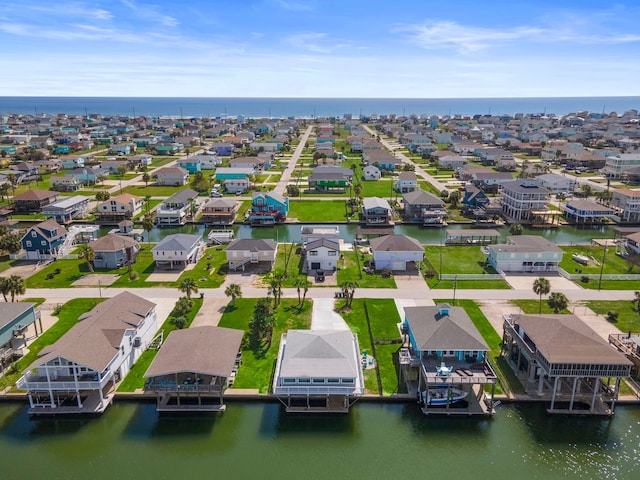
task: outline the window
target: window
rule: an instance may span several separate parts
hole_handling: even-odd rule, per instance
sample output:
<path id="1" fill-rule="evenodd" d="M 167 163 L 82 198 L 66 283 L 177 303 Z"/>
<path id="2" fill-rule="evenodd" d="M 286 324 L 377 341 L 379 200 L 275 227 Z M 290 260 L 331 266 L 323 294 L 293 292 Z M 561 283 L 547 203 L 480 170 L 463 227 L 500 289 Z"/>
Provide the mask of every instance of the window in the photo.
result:
<path id="1" fill-rule="evenodd" d="M 342 378 L 342 384 L 352 384 L 354 383 L 354 379 L 352 378 Z"/>
<path id="2" fill-rule="evenodd" d="M 316 256 L 318 255 L 318 251 L 316 250 L 312 250 L 314 251 L 309 251 L 309 255 L 312 256 Z"/>
<path id="3" fill-rule="evenodd" d="M 284 378 L 283 380 L 284 384 L 295 384 L 296 380 L 292 378 Z"/>
<path id="4" fill-rule="evenodd" d="M 36 237 L 37 235 L 38 234 L 34 231 L 32 231 L 31 234 L 32 237 Z"/>
<path id="5" fill-rule="evenodd" d="M 311 383 L 311 379 L 309 378 L 302 378 L 298 379 L 298 382 L 302 384 L 307 384 Z"/>
<path id="6" fill-rule="evenodd" d="M 330 378 L 327 380 L 329 384 L 336 384 L 340 383 L 340 379 L 338 378 Z"/>
<path id="7" fill-rule="evenodd" d="M 27 247 L 31 247 L 32 246 L 32 242 L 29 240 L 28 240 L 25 242 Z"/>
<path id="8" fill-rule="evenodd" d="M 324 378 L 313 378 L 313 383 L 316 384 L 324 384 L 325 382 Z"/>
<path id="9" fill-rule="evenodd" d="M 46 246 L 47 243 L 45 242 L 47 241 L 41 240 L 41 244 L 42 246 Z"/>
<path id="10" fill-rule="evenodd" d="M 337 256 L 337 252 L 332 250 L 328 251 L 328 256 Z"/>

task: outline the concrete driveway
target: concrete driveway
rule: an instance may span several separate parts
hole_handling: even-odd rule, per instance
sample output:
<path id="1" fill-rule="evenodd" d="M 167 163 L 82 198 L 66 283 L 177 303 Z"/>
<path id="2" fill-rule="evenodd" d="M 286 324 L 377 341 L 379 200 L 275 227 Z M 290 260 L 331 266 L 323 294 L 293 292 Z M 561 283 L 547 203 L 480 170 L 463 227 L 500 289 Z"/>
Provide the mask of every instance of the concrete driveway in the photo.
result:
<path id="1" fill-rule="evenodd" d="M 313 330 L 349 330 L 348 326 L 342 317 L 334 311 L 334 298 L 316 298 L 313 302 L 311 328 Z"/>

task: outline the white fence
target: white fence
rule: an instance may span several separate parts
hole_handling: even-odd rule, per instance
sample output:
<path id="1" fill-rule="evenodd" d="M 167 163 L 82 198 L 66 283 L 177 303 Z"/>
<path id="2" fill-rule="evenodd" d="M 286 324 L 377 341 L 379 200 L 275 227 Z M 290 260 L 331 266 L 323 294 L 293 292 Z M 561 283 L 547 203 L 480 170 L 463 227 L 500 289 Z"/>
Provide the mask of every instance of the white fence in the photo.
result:
<path id="1" fill-rule="evenodd" d="M 439 277 L 440 280 L 456 280 L 460 281 L 467 280 L 503 280 L 503 276 L 499 274 L 441 274 Z"/>
<path id="2" fill-rule="evenodd" d="M 560 268 L 558 270 L 561 275 L 566 278 L 573 281 L 579 281 L 583 278 L 588 278 L 591 280 L 598 279 L 602 278 L 602 280 L 621 280 L 640 281 L 640 274 L 576 274 L 571 274 L 567 272 L 564 269 Z"/>

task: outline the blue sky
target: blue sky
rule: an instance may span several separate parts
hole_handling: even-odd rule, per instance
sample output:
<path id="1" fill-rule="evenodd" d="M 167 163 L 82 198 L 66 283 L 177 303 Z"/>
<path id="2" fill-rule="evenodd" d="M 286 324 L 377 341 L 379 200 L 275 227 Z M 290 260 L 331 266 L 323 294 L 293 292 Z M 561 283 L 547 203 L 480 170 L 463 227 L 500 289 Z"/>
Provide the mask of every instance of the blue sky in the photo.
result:
<path id="1" fill-rule="evenodd" d="M 611 4 L 601 1 L 495 0 L 406 1 L 312 0 L 143 0 L 22 0 L 4 0 L 0 6 L 0 91 L 2 95 L 267 97 L 486 97 L 639 95 L 640 79 L 640 1 L 626 0 Z"/>

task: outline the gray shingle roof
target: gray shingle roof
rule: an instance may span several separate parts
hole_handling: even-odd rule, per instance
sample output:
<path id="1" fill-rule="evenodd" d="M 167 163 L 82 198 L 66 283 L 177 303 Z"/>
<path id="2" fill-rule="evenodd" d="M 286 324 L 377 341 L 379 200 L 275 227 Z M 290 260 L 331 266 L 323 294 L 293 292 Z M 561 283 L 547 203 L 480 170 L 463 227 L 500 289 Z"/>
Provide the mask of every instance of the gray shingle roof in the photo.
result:
<path id="1" fill-rule="evenodd" d="M 423 246 L 416 239 L 403 235 L 397 235 L 387 235 L 371 239 L 370 244 L 372 252 L 381 251 L 423 251 Z"/>
<path id="2" fill-rule="evenodd" d="M 176 251 L 185 250 L 190 250 L 197 242 L 201 240 L 201 236 L 192 234 L 173 234 L 167 236 L 152 249 L 152 252 L 159 251 L 165 251 L 172 250 Z"/>
<path id="3" fill-rule="evenodd" d="M 269 239 L 238 239 L 229 243 L 226 251 L 231 251 L 235 250 L 240 251 L 268 251 L 273 252 L 277 247 L 277 242 L 273 240 Z"/>

